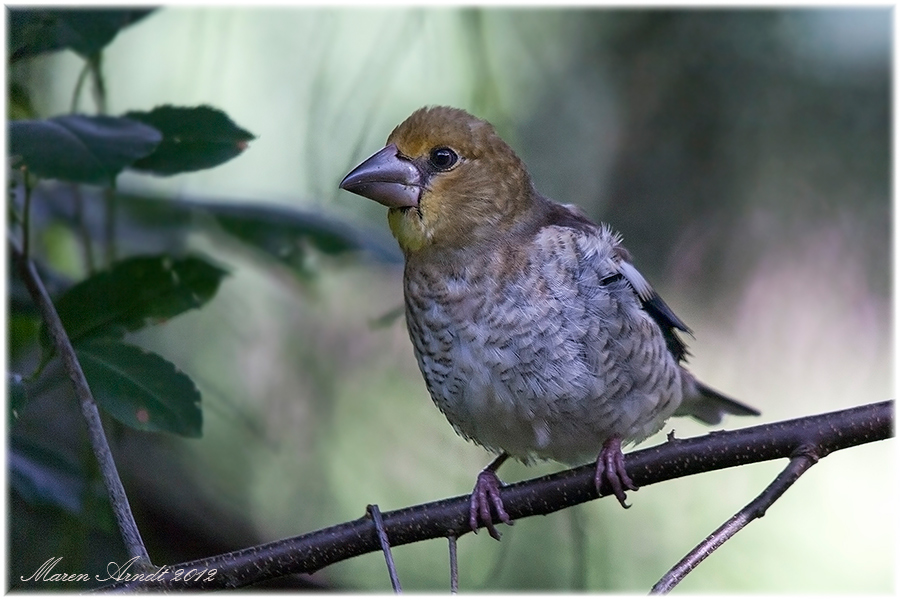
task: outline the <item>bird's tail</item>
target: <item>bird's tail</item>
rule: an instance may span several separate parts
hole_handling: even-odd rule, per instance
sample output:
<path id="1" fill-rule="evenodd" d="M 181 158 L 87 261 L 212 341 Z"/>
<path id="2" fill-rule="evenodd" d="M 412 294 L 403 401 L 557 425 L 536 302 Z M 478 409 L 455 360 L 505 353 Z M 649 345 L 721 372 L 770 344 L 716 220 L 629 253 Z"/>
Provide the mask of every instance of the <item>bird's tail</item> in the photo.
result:
<path id="1" fill-rule="evenodd" d="M 758 416 L 762 414 L 756 409 L 726 396 L 693 378 L 689 373 L 683 371 L 691 381 L 686 382 L 684 398 L 682 404 L 676 412 L 675 416 L 691 416 L 709 425 L 718 425 L 726 413 L 738 416 Z"/>

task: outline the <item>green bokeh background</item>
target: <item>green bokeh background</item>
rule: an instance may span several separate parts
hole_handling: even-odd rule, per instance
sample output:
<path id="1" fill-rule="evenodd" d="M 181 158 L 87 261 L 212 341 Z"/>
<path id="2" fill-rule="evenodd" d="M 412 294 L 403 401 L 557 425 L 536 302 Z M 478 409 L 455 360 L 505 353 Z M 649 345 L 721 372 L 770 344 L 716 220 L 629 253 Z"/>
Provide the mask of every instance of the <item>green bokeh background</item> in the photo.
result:
<path id="1" fill-rule="evenodd" d="M 216 169 L 162 179 L 126 174 L 117 182 L 122 190 L 204 201 L 264 201 L 319 210 L 387 234 L 385 209 L 336 188 L 344 173 L 380 148 L 393 126 L 424 104 L 458 105 L 492 121 L 530 167 L 538 189 L 559 201 L 576 203 L 621 231 L 639 267 L 693 330 L 691 368 L 704 381 L 763 411 L 760 419 L 728 419 L 728 429 L 818 413 L 892 398 L 891 209 L 890 161 L 892 12 L 888 9 L 706 10 L 431 8 L 169 7 L 121 32 L 103 54 L 110 115 L 167 104 L 216 106 L 258 137 L 242 156 Z M 466 493 L 491 455 L 457 437 L 427 396 L 402 321 L 376 328 L 371 322 L 402 304 L 400 267 L 368 261 L 316 257 L 314 278 L 301 278 L 195 235 L 189 244 L 234 268 L 211 305 L 134 337 L 191 374 L 204 394 L 204 438 L 197 440 L 125 433 L 115 439 L 117 454 L 154 562 L 172 562 L 298 534 L 360 517 L 369 503 L 384 511 Z M 607 499 L 505 528 L 501 544 L 482 534 L 460 539 L 460 589 L 644 592 L 676 561 L 765 487 L 784 466 L 771 462 L 651 486 L 631 495 L 630 511 Z M 812 469 L 767 514 L 709 558 L 676 589 L 680 593 L 885 593 L 895 589 L 896 445 L 891 441 L 839 452 Z M 68 547 L 106 565 L 109 540 L 81 532 L 76 544 L 64 519 L 12 505 L 10 581 Z M 40 116 L 67 113 L 82 60 L 67 51 L 40 58 L 10 75 L 29 84 Z M 442 591 L 449 585 L 445 540 L 394 549 L 400 579 L 406 591 Z M 328 567 L 309 580 L 337 590 L 389 591 L 383 558 L 375 553 Z M 62 270 L 79 271 L 67 233 L 53 230 L 43 242 Z M 503 467 L 501 478 L 512 482 L 557 470 L 558 464 Z M 666 426 L 684 438 L 707 430 L 681 418 Z M 86 93 L 80 109 L 93 110 Z"/>

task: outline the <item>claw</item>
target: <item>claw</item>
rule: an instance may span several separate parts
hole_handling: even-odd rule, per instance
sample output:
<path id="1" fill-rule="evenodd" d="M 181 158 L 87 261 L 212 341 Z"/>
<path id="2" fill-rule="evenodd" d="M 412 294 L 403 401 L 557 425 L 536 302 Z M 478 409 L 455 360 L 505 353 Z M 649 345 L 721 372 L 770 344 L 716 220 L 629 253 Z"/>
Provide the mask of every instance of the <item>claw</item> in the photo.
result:
<path id="1" fill-rule="evenodd" d="M 498 520 L 511 526 L 513 522 L 504 508 L 500 492 L 501 483 L 495 471 L 508 457 L 504 454 L 479 473 L 470 500 L 469 523 L 473 532 L 477 534 L 479 526 L 479 521 L 486 527 L 490 535 L 495 539 L 500 540 L 501 535 L 494 525 L 491 510 L 493 508 Z"/>
<path id="2" fill-rule="evenodd" d="M 614 495 L 624 509 L 631 506 L 625 503 L 626 495 L 624 489 L 634 491 L 638 490 L 625 469 L 624 458 L 621 448 L 621 439 L 617 437 L 612 437 L 605 442 L 598 456 L 594 482 L 599 495 L 604 474 L 609 483 Z"/>

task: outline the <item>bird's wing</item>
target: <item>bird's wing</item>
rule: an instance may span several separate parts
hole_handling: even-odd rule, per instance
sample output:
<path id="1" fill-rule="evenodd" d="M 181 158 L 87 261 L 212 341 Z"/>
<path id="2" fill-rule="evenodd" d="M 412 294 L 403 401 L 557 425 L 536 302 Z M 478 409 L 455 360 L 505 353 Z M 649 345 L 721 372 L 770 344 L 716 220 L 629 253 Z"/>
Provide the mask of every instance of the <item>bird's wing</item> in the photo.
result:
<path id="1" fill-rule="evenodd" d="M 689 353 L 685 344 L 675 331 L 679 330 L 691 334 L 691 330 L 680 319 L 650 285 L 639 271 L 630 262 L 622 260 L 619 264 L 619 272 L 636 292 L 641 302 L 642 307 L 653 319 L 659 326 L 664 336 L 668 350 L 679 361 L 683 360 Z"/>
<path id="2" fill-rule="evenodd" d="M 617 262 L 618 272 L 629 284 L 638 296 L 642 307 L 661 329 L 669 351 L 679 362 L 689 355 L 685 344 L 678 335 L 676 329 L 691 335 L 691 331 L 686 325 L 672 310 L 631 262 L 630 254 L 621 244 L 620 237 L 611 230 L 607 225 L 603 224 L 606 234 L 615 239 L 615 253 L 619 259 Z M 598 226 L 590 220 L 580 208 L 574 205 L 562 205 L 553 203 L 548 211 L 549 222 L 555 225 L 572 228 L 584 233 L 597 234 Z"/>

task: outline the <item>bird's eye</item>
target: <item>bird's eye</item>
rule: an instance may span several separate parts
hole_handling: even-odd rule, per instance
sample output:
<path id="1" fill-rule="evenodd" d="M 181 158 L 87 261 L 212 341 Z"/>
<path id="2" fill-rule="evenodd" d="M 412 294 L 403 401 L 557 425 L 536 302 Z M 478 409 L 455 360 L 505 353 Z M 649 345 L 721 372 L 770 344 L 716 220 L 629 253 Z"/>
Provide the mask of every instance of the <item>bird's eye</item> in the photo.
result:
<path id="1" fill-rule="evenodd" d="M 429 161 L 433 167 L 439 170 L 447 170 L 453 167 L 458 162 L 458 156 L 452 149 L 445 147 L 439 147 L 432 150 L 429 156 Z"/>

